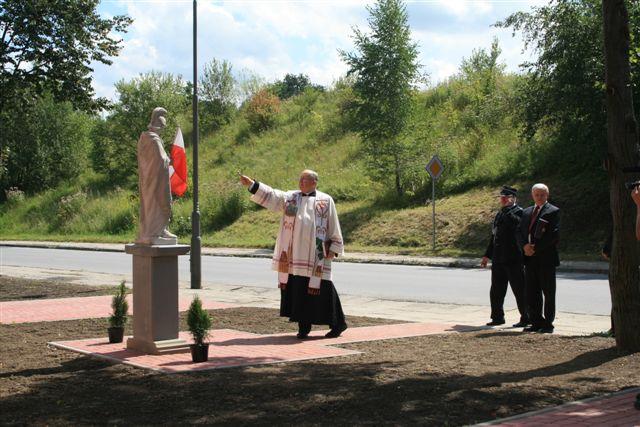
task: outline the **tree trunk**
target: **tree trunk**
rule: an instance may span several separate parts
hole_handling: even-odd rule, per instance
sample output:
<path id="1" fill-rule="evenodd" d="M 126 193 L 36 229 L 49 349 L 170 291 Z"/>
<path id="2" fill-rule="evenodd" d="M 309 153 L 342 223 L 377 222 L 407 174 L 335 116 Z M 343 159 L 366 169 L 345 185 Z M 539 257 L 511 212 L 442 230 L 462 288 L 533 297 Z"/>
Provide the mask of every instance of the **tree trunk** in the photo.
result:
<path id="1" fill-rule="evenodd" d="M 623 167 L 640 165 L 640 157 L 638 147 L 638 128 L 633 109 L 630 75 L 629 54 L 630 45 L 628 12 L 623 0 L 603 0 L 604 39 L 607 122 L 607 134 L 609 154 L 610 202 L 613 220 L 613 238 L 612 253 L 609 271 L 609 281 L 612 298 L 614 326 L 617 346 L 621 349 L 634 352 L 640 351 L 640 246 L 634 237 L 635 207 L 630 196 L 630 192 L 624 187 Z"/>

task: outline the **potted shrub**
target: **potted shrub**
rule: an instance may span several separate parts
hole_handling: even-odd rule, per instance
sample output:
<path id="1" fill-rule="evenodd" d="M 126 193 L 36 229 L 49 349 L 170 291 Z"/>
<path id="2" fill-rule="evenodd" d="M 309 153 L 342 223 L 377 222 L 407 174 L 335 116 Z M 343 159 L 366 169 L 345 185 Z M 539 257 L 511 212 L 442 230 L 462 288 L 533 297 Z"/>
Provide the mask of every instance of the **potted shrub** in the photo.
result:
<path id="1" fill-rule="evenodd" d="M 110 343 L 119 343 L 123 341 L 124 332 L 124 328 L 127 321 L 128 303 L 126 299 L 127 291 L 124 279 L 117 288 L 116 292 L 113 297 L 111 302 L 112 312 L 111 316 L 109 318 L 109 326 L 108 330 L 109 340 Z"/>
<path id="2" fill-rule="evenodd" d="M 203 362 L 208 360 L 208 354 L 209 344 L 203 341 L 208 337 L 212 322 L 210 315 L 202 306 L 202 302 L 199 297 L 195 295 L 187 313 L 187 322 L 189 331 L 193 337 L 194 343 L 190 345 L 192 360 L 194 363 Z"/>

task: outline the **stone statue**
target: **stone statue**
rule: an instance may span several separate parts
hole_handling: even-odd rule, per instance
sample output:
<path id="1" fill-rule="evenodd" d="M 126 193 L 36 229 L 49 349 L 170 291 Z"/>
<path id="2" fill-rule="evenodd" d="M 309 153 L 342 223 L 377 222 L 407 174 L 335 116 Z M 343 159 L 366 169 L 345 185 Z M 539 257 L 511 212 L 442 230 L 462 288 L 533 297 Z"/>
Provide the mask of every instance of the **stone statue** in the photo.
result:
<path id="1" fill-rule="evenodd" d="M 159 134 L 166 125 L 166 118 L 167 112 L 164 108 L 158 107 L 153 110 L 150 123 L 148 127 L 148 131 L 142 132 L 138 142 L 137 149 L 139 184 L 140 212 L 139 232 L 135 244 L 150 245 L 177 245 L 177 237 L 167 230 L 171 214 L 170 172 L 169 173 L 170 160 L 165 151 L 162 140 Z"/>

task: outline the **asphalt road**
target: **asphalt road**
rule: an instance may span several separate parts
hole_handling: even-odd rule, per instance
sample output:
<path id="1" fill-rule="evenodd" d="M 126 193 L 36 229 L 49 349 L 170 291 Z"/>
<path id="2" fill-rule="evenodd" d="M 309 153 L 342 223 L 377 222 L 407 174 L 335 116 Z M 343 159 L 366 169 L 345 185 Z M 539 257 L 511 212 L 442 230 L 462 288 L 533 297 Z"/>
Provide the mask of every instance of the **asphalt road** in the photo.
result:
<path id="1" fill-rule="evenodd" d="M 333 266 L 333 279 L 339 293 L 386 299 L 489 306 L 490 273 L 488 269 L 470 269 L 336 262 Z M 0 247 L 0 273 L 3 265 L 75 270 L 130 275 L 132 258 L 126 253 L 11 247 Z M 611 308 L 607 276 L 601 274 L 557 273 L 557 310 L 565 312 L 608 315 Z M 270 270 L 270 260 L 261 258 L 222 257 L 202 256 L 202 281 L 206 284 L 225 284 L 264 287 L 275 287 L 276 273 Z M 182 256 L 179 265 L 181 281 L 190 281 L 189 256 Z M 509 290 L 504 308 L 515 308 L 515 302 Z"/>

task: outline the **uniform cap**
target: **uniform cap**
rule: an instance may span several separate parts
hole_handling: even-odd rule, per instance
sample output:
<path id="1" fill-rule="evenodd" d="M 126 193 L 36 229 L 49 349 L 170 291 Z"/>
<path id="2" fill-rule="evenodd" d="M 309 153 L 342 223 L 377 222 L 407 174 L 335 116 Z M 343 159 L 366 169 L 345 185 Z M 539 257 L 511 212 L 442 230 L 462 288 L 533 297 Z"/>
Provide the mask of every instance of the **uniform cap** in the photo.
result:
<path id="1" fill-rule="evenodd" d="M 500 195 L 503 196 L 517 196 L 517 189 L 507 186 L 503 186 L 500 192 Z"/>

